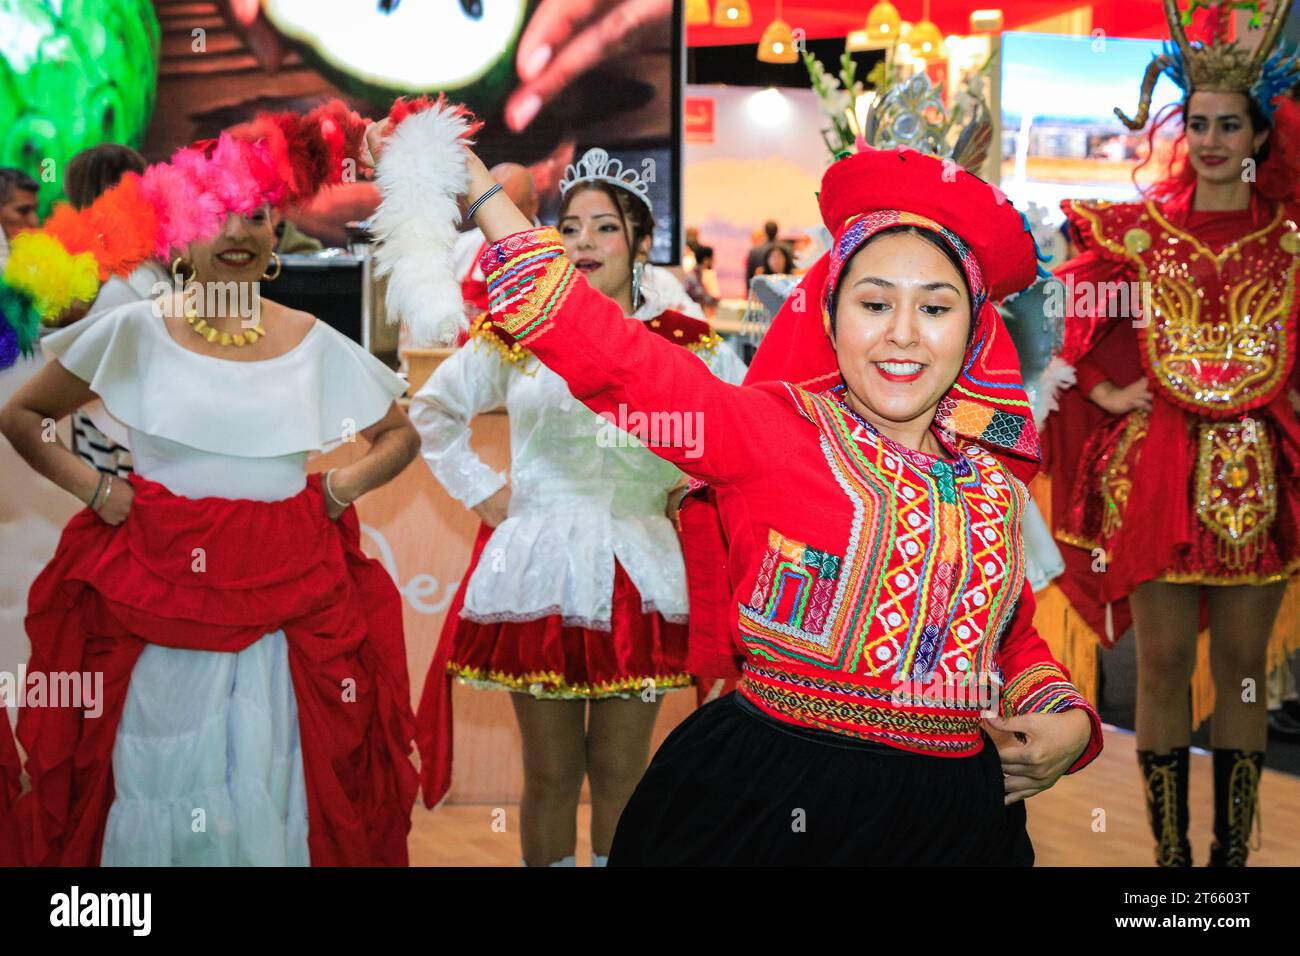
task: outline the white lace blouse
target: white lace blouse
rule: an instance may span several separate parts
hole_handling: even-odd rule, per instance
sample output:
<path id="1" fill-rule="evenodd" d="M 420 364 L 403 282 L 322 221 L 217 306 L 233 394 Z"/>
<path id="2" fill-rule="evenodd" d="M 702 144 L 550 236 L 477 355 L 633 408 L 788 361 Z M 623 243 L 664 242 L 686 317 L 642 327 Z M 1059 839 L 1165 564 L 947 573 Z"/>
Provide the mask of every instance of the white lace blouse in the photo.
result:
<path id="1" fill-rule="evenodd" d="M 675 529 L 665 514 L 667 495 L 682 473 L 598 417 L 572 396 L 563 380 L 530 355 L 521 365 L 504 361 L 497 347 L 476 337 L 443 362 L 411 401 L 410 415 L 421 435 L 423 456 L 440 484 L 467 508 L 477 505 L 508 483 L 506 475 L 487 466 L 470 447 L 470 422 L 476 415 L 504 406 L 508 412 L 511 454 L 511 497 L 507 519 L 496 528 L 470 578 L 462 615 L 473 621 L 532 620 L 558 613 L 567 625 L 607 630 L 610 626 L 615 558 L 623 567 L 641 595 L 645 613 L 658 612 L 670 621 L 685 622 L 688 609 L 684 565 Z M 727 344 L 720 343 L 696 354 L 722 379 L 739 384 L 746 367 Z M 634 317 L 648 321 L 670 307 L 699 316 L 698 308 L 654 294 Z"/>

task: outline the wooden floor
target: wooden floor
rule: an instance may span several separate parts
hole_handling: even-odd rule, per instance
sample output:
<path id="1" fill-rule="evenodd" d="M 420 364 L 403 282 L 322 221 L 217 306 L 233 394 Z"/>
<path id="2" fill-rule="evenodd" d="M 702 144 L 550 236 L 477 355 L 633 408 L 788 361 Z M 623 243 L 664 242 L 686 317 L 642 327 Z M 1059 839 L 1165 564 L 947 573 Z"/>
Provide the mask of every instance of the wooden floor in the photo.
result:
<path id="1" fill-rule="evenodd" d="M 1081 776 L 1063 778 L 1054 788 L 1029 800 L 1029 828 L 1040 866 L 1146 866 L 1152 864 L 1152 840 L 1145 817 L 1132 734 L 1108 727 L 1105 751 Z M 520 862 L 517 807 L 459 804 L 428 811 L 417 805 L 410 840 L 412 866 L 517 866 Z M 1250 854 L 1252 866 L 1300 866 L 1300 778 L 1266 769 L 1261 786 L 1263 846 Z M 1213 812 L 1211 762 L 1209 754 L 1192 754 L 1190 835 L 1196 864 L 1203 865 L 1208 855 Z M 578 866 L 589 865 L 588 806 L 579 808 Z"/>

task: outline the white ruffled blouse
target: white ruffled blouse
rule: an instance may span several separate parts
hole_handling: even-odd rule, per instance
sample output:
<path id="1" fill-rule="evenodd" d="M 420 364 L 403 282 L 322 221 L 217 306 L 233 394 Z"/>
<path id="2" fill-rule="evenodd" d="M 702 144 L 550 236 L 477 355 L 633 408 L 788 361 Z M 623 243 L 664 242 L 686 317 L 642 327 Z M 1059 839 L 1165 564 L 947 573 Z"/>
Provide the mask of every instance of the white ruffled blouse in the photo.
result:
<path id="1" fill-rule="evenodd" d="M 264 360 L 236 361 L 195 353 L 173 339 L 148 298 L 93 315 L 40 339 L 43 350 L 88 385 L 102 401 L 90 411 L 92 422 L 111 439 L 133 450 L 136 472 L 183 496 L 278 500 L 293 496 L 305 486 L 307 453 L 331 448 L 381 419 L 407 384 L 366 350 L 318 320 L 299 344 L 284 354 Z"/>
<path id="2" fill-rule="evenodd" d="M 623 567 L 642 597 L 643 612 L 662 614 L 668 621 L 685 622 L 688 610 L 684 565 L 675 529 L 665 514 L 668 493 L 683 474 L 575 400 L 564 381 L 531 356 L 519 365 L 504 361 L 497 347 L 476 337 L 443 362 L 411 400 L 410 415 L 421 436 L 423 457 L 448 493 L 469 508 L 479 504 L 505 485 L 508 477 L 485 464 L 470 446 L 470 423 L 476 415 L 504 406 L 508 413 L 511 455 L 509 516 L 495 529 L 468 584 L 462 615 L 473 621 L 534 620 L 558 613 L 566 625 L 609 630 L 615 558 Z M 739 384 L 746 366 L 725 342 L 697 353 L 721 379 Z M 647 321 L 670 308 L 699 317 L 698 306 L 652 293 L 635 317 Z"/>

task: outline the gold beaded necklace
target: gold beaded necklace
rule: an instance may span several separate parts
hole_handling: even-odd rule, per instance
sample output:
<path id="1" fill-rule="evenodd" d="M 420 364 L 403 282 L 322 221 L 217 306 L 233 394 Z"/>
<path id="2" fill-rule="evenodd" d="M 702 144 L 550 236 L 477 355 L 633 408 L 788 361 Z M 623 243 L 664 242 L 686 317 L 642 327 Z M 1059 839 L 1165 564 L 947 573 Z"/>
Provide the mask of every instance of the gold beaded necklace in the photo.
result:
<path id="1" fill-rule="evenodd" d="M 190 309 L 186 311 L 186 320 L 195 333 L 205 338 L 207 342 L 223 346 L 229 346 L 240 347 L 253 344 L 261 337 L 267 335 L 264 327 L 260 324 L 233 334 L 228 332 L 222 331 L 210 325 L 203 319 L 198 317 L 197 311 Z"/>

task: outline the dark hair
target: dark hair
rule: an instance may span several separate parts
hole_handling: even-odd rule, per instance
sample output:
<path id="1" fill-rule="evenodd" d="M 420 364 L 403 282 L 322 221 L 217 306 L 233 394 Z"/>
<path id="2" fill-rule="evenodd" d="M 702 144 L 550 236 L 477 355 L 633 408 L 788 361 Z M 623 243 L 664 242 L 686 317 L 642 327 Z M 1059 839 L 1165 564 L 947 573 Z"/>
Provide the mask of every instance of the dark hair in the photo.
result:
<path id="1" fill-rule="evenodd" d="M 139 153 L 127 146 L 112 143 L 98 145 L 79 152 L 68 161 L 64 175 L 64 191 L 74 208 L 83 209 L 89 206 L 104 192 L 116 185 L 127 171 L 143 174 L 147 163 Z"/>
<path id="2" fill-rule="evenodd" d="M 778 252 L 784 258 L 785 262 L 784 268 L 778 274 L 787 274 L 791 273 L 794 267 L 794 259 L 789 249 L 782 243 L 774 242 L 768 244 L 764 249 L 762 255 L 762 271 L 766 272 L 768 265 L 768 261 L 773 252 Z"/>
<path id="3" fill-rule="evenodd" d="M 1247 104 L 1246 113 L 1252 128 L 1252 136 L 1262 131 L 1272 131 L 1273 125 L 1263 112 L 1253 96 L 1245 92 L 1240 92 Z M 1270 136 L 1253 156 L 1256 163 L 1261 163 L 1268 159 L 1271 140 Z M 1199 91 L 1192 90 L 1182 101 L 1182 114 L 1185 122 L 1190 113 L 1190 101 L 1194 93 Z"/>
<path id="4" fill-rule="evenodd" d="M 607 195 L 618 212 L 623 233 L 628 242 L 629 266 L 635 258 L 637 248 L 644 239 L 653 239 L 654 222 L 649 208 L 627 190 L 602 181 L 592 181 L 576 184 L 562 197 L 557 220 L 563 221 L 575 196 L 584 191 L 597 191 Z"/>
<path id="5" fill-rule="evenodd" d="M 19 190 L 35 192 L 39 192 L 39 182 L 25 172 L 16 168 L 8 167 L 0 167 L 0 204 L 8 202 L 12 197 L 14 192 Z"/>
<path id="6" fill-rule="evenodd" d="M 715 249 L 711 246 L 701 245 L 697 245 L 694 251 L 697 262 L 713 258 L 715 254 Z"/>
<path id="7" fill-rule="evenodd" d="M 775 240 L 779 231 L 779 227 L 776 221 L 770 220 L 764 223 L 764 232 L 769 242 Z"/>
<path id="8" fill-rule="evenodd" d="M 1168 200 L 1194 185 L 1198 177 L 1187 156 L 1186 131 L 1191 99 L 1195 92 L 1211 92 L 1193 90 L 1180 101 L 1167 104 L 1159 110 L 1148 125 L 1145 138 L 1147 146 L 1146 155 L 1131 169 L 1130 178 L 1144 197 L 1158 201 Z M 1259 168 L 1254 188 L 1267 197 L 1289 202 L 1294 194 L 1296 175 L 1292 165 L 1294 161 L 1284 141 L 1279 141 L 1282 130 L 1267 118 L 1253 96 L 1245 92 L 1239 92 L 1246 100 L 1246 113 L 1252 128 L 1252 135 L 1267 130 L 1271 134 L 1252 157 Z M 1176 121 L 1178 127 L 1172 159 L 1161 177 L 1149 184 L 1139 183 L 1138 176 L 1157 156 L 1155 141 L 1165 126 Z M 1270 156 L 1274 156 L 1274 162 L 1266 163 Z"/>
<path id="9" fill-rule="evenodd" d="M 908 234 L 917 236 L 928 242 L 944 254 L 961 278 L 963 289 L 966 295 L 966 300 L 972 311 L 970 328 L 968 338 L 973 332 L 975 320 L 973 297 L 963 263 L 957 253 L 942 236 L 929 229 L 924 229 L 914 225 L 896 225 L 884 229 L 870 237 L 854 254 L 855 256 L 868 246 L 882 237 L 898 234 Z M 846 263 L 835 288 L 830 306 L 830 325 L 832 338 L 835 335 L 839 296 L 843 280 L 847 272 L 848 263 Z"/>

